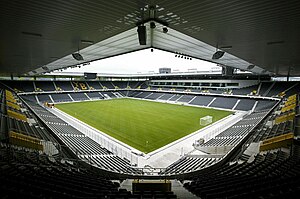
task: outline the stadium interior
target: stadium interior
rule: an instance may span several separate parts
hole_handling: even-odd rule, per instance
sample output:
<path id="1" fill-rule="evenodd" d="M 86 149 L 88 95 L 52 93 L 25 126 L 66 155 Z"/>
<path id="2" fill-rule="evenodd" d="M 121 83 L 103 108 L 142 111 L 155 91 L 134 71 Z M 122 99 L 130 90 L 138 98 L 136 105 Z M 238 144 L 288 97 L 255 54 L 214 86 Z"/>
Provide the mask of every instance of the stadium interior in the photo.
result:
<path id="1" fill-rule="evenodd" d="M 300 145 L 299 141 L 300 129 L 299 101 L 300 87 L 298 80 L 300 73 L 300 1 L 267 0 L 263 1 L 220 1 L 204 1 L 200 0 L 180 1 L 165 0 L 83 1 L 37 1 L 5 0 L 0 2 L 1 29 L 0 78 L 1 121 L 0 126 L 0 192 L 2 198 L 109 198 L 113 199 L 216 198 L 296 198 L 300 193 Z M 120 100 L 131 99 L 227 111 L 232 114 L 216 121 L 208 115 L 205 127 L 155 150 L 148 152 L 141 151 L 59 110 L 56 106 L 70 103 Z M 164 69 L 161 73 L 137 74 L 63 73 L 64 69 L 82 67 L 92 62 L 145 49 L 166 51 L 184 59 L 198 59 L 218 64 L 220 71 L 174 73 Z"/>

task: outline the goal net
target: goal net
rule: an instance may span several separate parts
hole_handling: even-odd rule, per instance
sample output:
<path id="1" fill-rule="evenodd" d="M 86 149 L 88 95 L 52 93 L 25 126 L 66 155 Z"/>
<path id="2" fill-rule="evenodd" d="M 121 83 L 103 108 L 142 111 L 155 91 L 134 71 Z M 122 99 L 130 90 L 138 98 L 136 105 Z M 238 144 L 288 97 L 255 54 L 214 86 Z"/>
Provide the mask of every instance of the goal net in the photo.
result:
<path id="1" fill-rule="evenodd" d="M 212 123 L 213 117 L 211 116 L 206 116 L 201 118 L 200 119 L 200 125 L 203 126 L 207 125 L 211 123 Z"/>

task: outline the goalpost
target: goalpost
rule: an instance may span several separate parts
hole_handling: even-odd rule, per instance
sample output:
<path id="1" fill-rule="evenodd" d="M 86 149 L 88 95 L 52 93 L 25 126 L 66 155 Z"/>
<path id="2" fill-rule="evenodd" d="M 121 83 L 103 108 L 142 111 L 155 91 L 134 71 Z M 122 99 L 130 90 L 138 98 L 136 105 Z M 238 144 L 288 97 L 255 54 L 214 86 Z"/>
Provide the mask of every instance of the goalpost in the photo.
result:
<path id="1" fill-rule="evenodd" d="M 200 119 L 200 125 L 203 126 L 207 125 L 211 123 L 212 123 L 213 117 L 211 116 L 206 116 L 201 118 Z"/>

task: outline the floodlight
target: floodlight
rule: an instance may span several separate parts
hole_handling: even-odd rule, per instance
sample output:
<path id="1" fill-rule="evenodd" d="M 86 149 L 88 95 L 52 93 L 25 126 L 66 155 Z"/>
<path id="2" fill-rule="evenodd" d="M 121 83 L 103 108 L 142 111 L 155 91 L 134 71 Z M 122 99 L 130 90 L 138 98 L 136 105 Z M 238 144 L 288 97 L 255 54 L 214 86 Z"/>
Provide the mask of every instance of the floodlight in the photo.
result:
<path id="1" fill-rule="evenodd" d="M 84 60 L 82 56 L 82 55 L 77 52 L 78 53 L 74 53 L 72 54 L 73 58 L 77 60 L 78 61 Z"/>
<path id="2" fill-rule="evenodd" d="M 140 26 L 138 26 L 137 33 L 138 31 L 138 36 L 140 45 L 146 45 L 146 26 L 142 25 Z"/>
<path id="3" fill-rule="evenodd" d="M 213 54 L 212 59 L 219 59 L 226 53 L 223 51 L 217 51 Z"/>

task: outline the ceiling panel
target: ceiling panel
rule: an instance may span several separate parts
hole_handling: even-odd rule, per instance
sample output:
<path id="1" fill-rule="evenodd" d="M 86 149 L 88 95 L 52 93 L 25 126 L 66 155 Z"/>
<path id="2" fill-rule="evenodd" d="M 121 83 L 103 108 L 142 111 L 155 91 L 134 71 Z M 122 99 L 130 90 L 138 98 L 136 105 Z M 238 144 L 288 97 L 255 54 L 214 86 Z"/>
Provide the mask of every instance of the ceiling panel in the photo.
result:
<path id="1" fill-rule="evenodd" d="M 139 46 L 137 42 L 136 23 L 151 16 L 149 8 L 153 5 L 156 9 L 152 17 L 169 24 L 169 29 L 183 33 L 178 37 L 161 34 L 157 34 L 153 42 L 157 47 L 170 51 L 190 51 L 191 55 L 205 59 L 209 58 L 212 51 L 223 46 L 232 46 L 232 49 L 223 49 L 227 52 L 223 58 L 223 64 L 246 66 L 250 63 L 259 66 L 252 69 L 258 72 L 267 70 L 283 76 L 289 72 L 294 75 L 300 75 L 300 0 L 266 0 L 262 1 L 252 0 L 243 1 L 237 0 L 211 0 L 201 0 L 177 1 L 171 0 L 123 0 L 97 1 L 91 0 L 71 1 L 49 0 L 38 1 L 34 0 L 1 0 L 0 5 L 0 25 L 1 29 L 0 56 L 0 74 L 21 74 L 35 70 L 39 72 L 44 72 L 40 68 L 45 65 L 53 67 L 62 67 L 72 64 L 78 64 L 70 55 L 80 49 L 80 53 L 86 53 L 86 60 L 100 59 L 114 55 L 144 48 L 150 46 Z M 121 37 L 123 41 L 106 40 L 129 30 L 133 31 L 127 37 Z M 81 43 L 81 40 L 93 41 L 95 46 Z M 202 53 L 201 57 L 198 52 Z"/>

